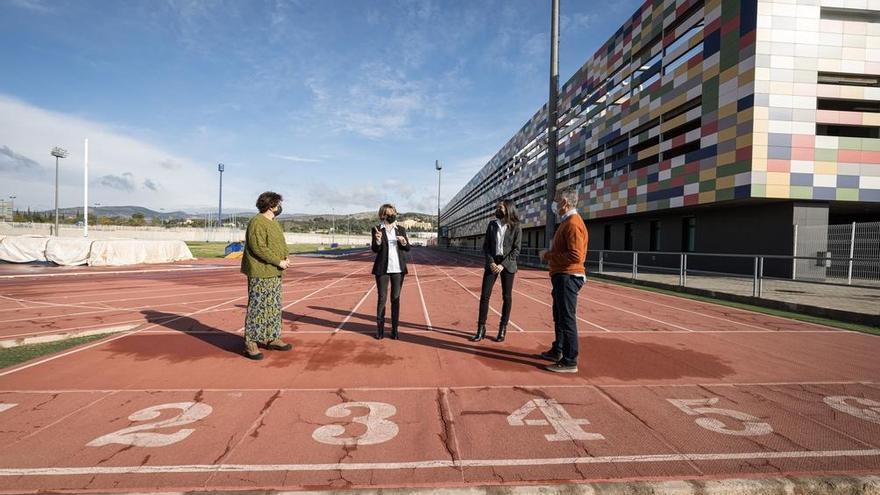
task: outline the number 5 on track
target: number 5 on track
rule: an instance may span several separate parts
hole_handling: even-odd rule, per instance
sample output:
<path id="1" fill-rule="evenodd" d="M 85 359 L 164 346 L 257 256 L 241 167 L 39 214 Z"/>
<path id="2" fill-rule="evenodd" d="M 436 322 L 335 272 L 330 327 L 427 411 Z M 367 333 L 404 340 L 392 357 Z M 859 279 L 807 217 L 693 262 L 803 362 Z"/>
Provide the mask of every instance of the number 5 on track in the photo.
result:
<path id="1" fill-rule="evenodd" d="M 765 422 L 760 422 L 758 418 L 749 414 L 734 410 L 721 408 L 711 407 L 718 403 L 719 398 L 708 398 L 704 399 L 666 399 L 672 404 L 685 413 L 694 416 L 700 416 L 711 414 L 729 417 L 742 422 L 744 429 L 731 429 L 725 423 L 717 419 L 705 417 L 700 417 L 695 420 L 696 424 L 708 430 L 718 433 L 737 436 L 756 436 L 769 434 L 773 432 L 772 426 Z"/>

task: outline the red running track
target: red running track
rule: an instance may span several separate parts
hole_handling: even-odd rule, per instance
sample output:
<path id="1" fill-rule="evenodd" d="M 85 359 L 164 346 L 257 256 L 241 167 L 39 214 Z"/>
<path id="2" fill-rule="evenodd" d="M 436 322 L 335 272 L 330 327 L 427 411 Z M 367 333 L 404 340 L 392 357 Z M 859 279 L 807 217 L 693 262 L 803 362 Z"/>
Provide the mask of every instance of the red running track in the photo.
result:
<path id="1" fill-rule="evenodd" d="M 0 376 L 0 492 L 320 488 L 466 485 L 877 473 L 880 468 L 880 338 L 590 280 L 580 295 L 581 365 L 577 376 L 545 373 L 535 355 L 553 341 L 548 274 L 524 269 L 517 276 L 511 327 L 506 343 L 467 341 L 474 327 L 482 271 L 476 260 L 417 247 L 402 296 L 401 341 L 372 339 L 376 296 L 367 254 L 332 260 L 300 257 L 285 277 L 285 338 L 296 345 L 292 353 L 268 353 L 264 361 L 252 362 L 240 356 L 246 295 L 242 276 L 226 262 L 108 270 L 6 269 L 0 276 L 0 340 L 121 326 L 129 330 L 75 349 L 1 371 Z M 489 324 L 496 327 L 501 298 L 496 287 Z"/>

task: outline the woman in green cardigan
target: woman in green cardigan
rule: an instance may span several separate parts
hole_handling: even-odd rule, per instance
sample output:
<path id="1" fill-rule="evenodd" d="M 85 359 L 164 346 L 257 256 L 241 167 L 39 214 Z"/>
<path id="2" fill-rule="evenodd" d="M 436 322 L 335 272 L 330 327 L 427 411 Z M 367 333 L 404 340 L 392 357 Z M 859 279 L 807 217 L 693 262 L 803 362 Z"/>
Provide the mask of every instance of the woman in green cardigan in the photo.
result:
<path id="1" fill-rule="evenodd" d="M 263 355 L 259 350 L 260 346 L 273 350 L 288 351 L 293 347 L 281 340 L 282 312 L 282 273 L 290 264 L 287 258 L 289 253 L 281 226 L 273 219 L 282 213 L 282 196 L 273 192 L 265 192 L 259 196 L 256 205 L 260 213 L 252 218 L 247 226 L 245 248 L 240 270 L 248 277 L 248 301 L 245 326 L 245 357 L 256 360 L 262 359 Z"/>

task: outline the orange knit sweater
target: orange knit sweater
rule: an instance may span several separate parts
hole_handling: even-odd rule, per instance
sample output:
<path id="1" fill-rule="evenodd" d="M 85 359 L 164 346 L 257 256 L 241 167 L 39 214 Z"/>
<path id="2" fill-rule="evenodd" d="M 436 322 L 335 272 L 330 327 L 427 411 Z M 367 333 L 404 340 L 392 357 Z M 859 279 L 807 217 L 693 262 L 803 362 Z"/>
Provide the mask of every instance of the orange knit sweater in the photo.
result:
<path id="1" fill-rule="evenodd" d="M 576 274 L 586 274 L 584 265 L 587 253 L 588 237 L 587 229 L 580 215 L 575 213 L 560 224 L 554 236 L 552 246 L 546 255 L 551 276 L 559 273 Z"/>

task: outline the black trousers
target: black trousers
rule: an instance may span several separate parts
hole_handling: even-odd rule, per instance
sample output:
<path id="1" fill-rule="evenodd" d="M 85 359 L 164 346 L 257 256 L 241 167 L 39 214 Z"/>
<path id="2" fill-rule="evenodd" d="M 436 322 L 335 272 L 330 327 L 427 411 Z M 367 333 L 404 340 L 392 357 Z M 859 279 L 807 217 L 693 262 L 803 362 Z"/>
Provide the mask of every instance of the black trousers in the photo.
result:
<path id="1" fill-rule="evenodd" d="M 485 325 L 487 320 L 490 299 L 494 285 L 499 275 L 501 279 L 502 293 L 503 302 L 501 316 L 500 325 L 507 325 L 509 321 L 512 303 L 512 295 L 515 273 L 508 272 L 505 268 L 498 274 L 493 273 L 489 267 L 485 267 L 482 282 L 478 321 L 478 325 Z"/>
<path id="2" fill-rule="evenodd" d="M 391 310 L 392 328 L 397 328 L 399 323 L 400 303 L 400 294 L 405 275 L 401 273 L 376 275 L 376 281 L 378 293 L 377 316 L 377 322 L 384 323 L 385 318 L 389 281 L 391 286 Z"/>
<path id="3" fill-rule="evenodd" d="M 552 346 L 553 352 L 562 353 L 562 365 L 577 365 L 578 350 L 577 309 L 578 294 L 584 283 L 584 278 L 568 274 L 556 274 L 551 277 L 552 286 L 553 312 L 555 339 Z"/>

